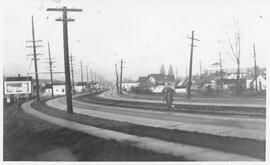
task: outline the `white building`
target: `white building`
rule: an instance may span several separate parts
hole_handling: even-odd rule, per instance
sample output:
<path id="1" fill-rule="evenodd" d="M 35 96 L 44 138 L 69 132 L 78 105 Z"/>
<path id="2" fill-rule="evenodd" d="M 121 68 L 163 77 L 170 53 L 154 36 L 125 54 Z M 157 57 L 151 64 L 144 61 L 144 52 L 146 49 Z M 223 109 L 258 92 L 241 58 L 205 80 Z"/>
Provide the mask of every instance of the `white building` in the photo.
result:
<path id="1" fill-rule="evenodd" d="M 65 91 L 65 85 L 53 85 L 53 90 L 54 96 L 66 95 L 64 94 L 66 94 Z M 43 95 L 48 96 L 50 96 L 52 93 L 52 89 L 50 87 L 46 87 L 44 90 L 44 91 Z"/>
<path id="2" fill-rule="evenodd" d="M 135 87 L 139 86 L 139 83 L 134 81 L 124 81 L 122 84 L 122 88 L 126 90 L 126 91 L 130 91 L 132 87 Z"/>
<path id="3" fill-rule="evenodd" d="M 258 91 L 261 91 L 266 90 L 266 80 L 263 76 L 259 75 L 257 78 L 257 87 Z M 246 85 L 247 89 L 256 89 L 256 79 L 251 79 L 246 81 Z"/>

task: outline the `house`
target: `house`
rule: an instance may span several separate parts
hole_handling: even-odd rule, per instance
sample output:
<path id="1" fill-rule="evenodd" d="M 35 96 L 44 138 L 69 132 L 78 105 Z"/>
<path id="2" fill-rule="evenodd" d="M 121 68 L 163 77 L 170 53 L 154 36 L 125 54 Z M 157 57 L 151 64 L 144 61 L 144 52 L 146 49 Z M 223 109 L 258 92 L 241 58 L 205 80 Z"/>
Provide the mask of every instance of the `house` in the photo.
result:
<path id="1" fill-rule="evenodd" d="M 132 87 L 135 87 L 139 85 L 139 82 L 131 80 L 124 80 L 122 84 L 122 88 L 126 90 L 126 91 L 130 91 Z"/>
<path id="2" fill-rule="evenodd" d="M 265 77 L 261 75 L 258 75 L 256 79 L 251 79 L 247 80 L 246 87 L 247 85 L 247 89 L 256 89 L 256 80 L 257 78 L 257 87 L 258 91 L 261 91 L 266 90 L 266 77 Z"/>
<path id="3" fill-rule="evenodd" d="M 187 93 L 188 81 L 187 77 L 186 79 L 185 79 L 182 81 L 176 83 L 175 86 L 175 92 L 178 93 L 184 93 L 182 94 Z"/>
<path id="4" fill-rule="evenodd" d="M 154 86 L 150 87 L 150 90 L 154 93 L 162 93 L 164 89 L 164 86 L 160 85 L 158 86 Z"/>
<path id="5" fill-rule="evenodd" d="M 153 83 L 154 84 L 159 86 L 160 85 L 174 85 L 175 83 L 175 79 L 174 75 L 170 75 L 156 74 L 150 74 L 148 77 L 149 82 Z"/>
<path id="6" fill-rule="evenodd" d="M 74 87 L 75 92 L 80 92 L 78 93 L 85 91 L 87 86 L 87 83 L 85 82 L 80 82 L 76 83 L 76 85 Z"/>
<path id="7" fill-rule="evenodd" d="M 143 77 L 143 76 L 138 78 L 140 79 L 138 80 L 139 84 L 143 84 L 148 82 L 148 77 L 147 76 Z"/>
<path id="8" fill-rule="evenodd" d="M 238 83 L 237 79 L 223 79 L 223 89 L 226 90 L 232 90 L 232 89 L 237 87 L 237 83 Z M 246 79 L 242 78 L 240 78 L 240 88 L 242 89 L 246 89 Z M 215 82 L 217 86 L 221 86 L 222 84 L 220 83 L 222 83 L 221 79 L 216 79 L 216 81 Z"/>
<path id="9" fill-rule="evenodd" d="M 59 96 L 64 95 L 66 94 L 65 89 L 65 84 L 54 84 L 53 86 L 53 90 L 54 96 Z M 45 96 L 51 96 L 52 92 L 51 84 L 46 84 L 44 88 L 43 86 L 43 90 L 42 94 Z"/>

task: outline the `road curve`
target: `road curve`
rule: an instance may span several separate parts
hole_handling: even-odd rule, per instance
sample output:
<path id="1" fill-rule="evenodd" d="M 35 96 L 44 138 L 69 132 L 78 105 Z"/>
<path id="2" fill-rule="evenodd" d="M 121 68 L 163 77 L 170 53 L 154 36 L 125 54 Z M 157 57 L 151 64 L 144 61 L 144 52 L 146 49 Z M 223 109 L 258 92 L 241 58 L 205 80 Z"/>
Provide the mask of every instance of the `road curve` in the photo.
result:
<path id="1" fill-rule="evenodd" d="M 159 127 L 169 129 L 173 129 L 197 132 L 216 135 L 221 136 L 226 136 L 242 138 L 254 139 L 261 140 L 265 140 L 265 128 L 266 124 L 265 119 L 242 118 L 238 117 L 225 117 L 217 116 L 197 115 L 177 113 L 172 112 L 148 111 L 132 108 L 126 108 L 106 106 L 93 104 L 89 103 L 85 103 L 80 101 L 74 100 L 74 112 L 96 117 L 113 120 L 148 126 L 153 127 Z M 66 109 L 65 98 L 61 97 L 47 102 L 47 105 L 60 109 L 64 110 Z"/>

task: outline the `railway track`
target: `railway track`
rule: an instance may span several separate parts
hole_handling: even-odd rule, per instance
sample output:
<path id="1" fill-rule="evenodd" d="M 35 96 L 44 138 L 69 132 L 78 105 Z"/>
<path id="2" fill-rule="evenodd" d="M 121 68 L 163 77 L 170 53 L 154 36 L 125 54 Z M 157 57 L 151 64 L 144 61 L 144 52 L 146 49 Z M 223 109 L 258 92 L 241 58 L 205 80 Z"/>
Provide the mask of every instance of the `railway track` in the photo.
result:
<path id="1" fill-rule="evenodd" d="M 226 116 L 250 117 L 255 118 L 265 118 L 266 116 L 266 108 L 258 107 L 225 106 L 213 105 L 197 105 L 179 104 L 175 104 L 174 112 L 190 113 L 199 114 L 217 115 Z M 97 96 L 103 92 L 97 92 L 97 93 L 86 95 L 81 96 L 77 98 L 76 99 L 96 104 L 100 104 L 104 105 L 120 107 L 134 108 L 138 108 L 148 110 L 153 110 L 166 111 L 166 105 L 161 103 L 150 103 L 142 102 L 117 100 L 105 98 L 101 98 Z"/>

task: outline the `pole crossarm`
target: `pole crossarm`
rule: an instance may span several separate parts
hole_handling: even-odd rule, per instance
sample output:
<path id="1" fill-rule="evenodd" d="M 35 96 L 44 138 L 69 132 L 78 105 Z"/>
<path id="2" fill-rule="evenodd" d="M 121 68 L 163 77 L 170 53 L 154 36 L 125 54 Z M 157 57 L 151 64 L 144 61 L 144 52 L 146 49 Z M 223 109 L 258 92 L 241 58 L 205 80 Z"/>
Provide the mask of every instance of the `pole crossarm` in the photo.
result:
<path id="1" fill-rule="evenodd" d="M 42 55 L 44 54 L 38 53 L 36 53 L 36 56 Z M 34 54 L 27 54 L 27 56 L 34 56 Z"/>
<path id="2" fill-rule="evenodd" d="M 59 19 L 55 19 L 55 21 L 69 21 L 67 22 L 75 21 L 75 19 L 71 19 L 71 18 L 66 19 L 58 18 Z"/>
<path id="3" fill-rule="evenodd" d="M 50 11 L 62 11 L 75 12 L 81 12 L 82 10 L 82 9 L 68 8 L 65 7 L 61 8 L 48 8 L 45 10 Z"/>

